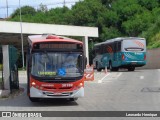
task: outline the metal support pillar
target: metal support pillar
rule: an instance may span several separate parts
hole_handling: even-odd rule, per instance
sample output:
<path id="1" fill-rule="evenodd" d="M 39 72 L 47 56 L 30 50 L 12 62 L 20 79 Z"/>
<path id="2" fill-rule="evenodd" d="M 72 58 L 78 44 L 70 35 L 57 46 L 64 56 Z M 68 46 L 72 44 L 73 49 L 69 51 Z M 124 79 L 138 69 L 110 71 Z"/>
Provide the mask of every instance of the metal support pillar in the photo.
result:
<path id="1" fill-rule="evenodd" d="M 89 55 L 88 42 L 88 36 L 85 36 L 83 40 L 84 47 L 84 51 L 85 55 L 87 58 L 87 65 L 89 65 Z"/>
<path id="2" fill-rule="evenodd" d="M 3 78 L 4 82 L 4 88 L 5 90 L 9 90 L 10 92 L 10 72 L 9 59 L 9 45 L 2 45 L 3 57 L 3 68 L 4 80 Z"/>

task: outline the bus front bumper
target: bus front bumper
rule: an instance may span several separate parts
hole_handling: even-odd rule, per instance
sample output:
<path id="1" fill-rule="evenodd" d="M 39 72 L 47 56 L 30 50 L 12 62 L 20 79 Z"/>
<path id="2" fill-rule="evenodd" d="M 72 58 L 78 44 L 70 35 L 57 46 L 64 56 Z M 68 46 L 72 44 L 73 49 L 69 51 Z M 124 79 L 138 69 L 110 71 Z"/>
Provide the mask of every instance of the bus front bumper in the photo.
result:
<path id="1" fill-rule="evenodd" d="M 80 89 L 68 92 L 69 91 L 63 92 L 54 92 L 56 93 L 53 92 L 40 90 L 33 87 L 31 87 L 30 90 L 30 97 L 37 98 L 77 98 L 85 96 L 84 95 L 84 87 L 81 87 Z"/>

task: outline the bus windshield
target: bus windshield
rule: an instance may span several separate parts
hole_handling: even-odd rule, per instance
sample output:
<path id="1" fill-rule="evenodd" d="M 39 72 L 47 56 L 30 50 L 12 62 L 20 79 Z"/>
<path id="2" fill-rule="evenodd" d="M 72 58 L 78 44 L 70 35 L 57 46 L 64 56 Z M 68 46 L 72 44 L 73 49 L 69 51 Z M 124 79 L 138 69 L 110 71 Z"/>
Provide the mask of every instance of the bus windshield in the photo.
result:
<path id="1" fill-rule="evenodd" d="M 32 54 L 32 65 L 31 74 L 38 77 L 72 77 L 77 77 L 82 76 L 83 71 L 82 58 L 82 53 L 64 53 L 56 52 L 58 53 L 52 52 L 37 52 Z"/>
<path id="2" fill-rule="evenodd" d="M 145 40 L 124 40 L 123 43 L 123 49 L 126 51 L 137 51 L 135 52 L 141 51 L 139 52 L 143 51 L 146 51 L 146 45 Z"/>

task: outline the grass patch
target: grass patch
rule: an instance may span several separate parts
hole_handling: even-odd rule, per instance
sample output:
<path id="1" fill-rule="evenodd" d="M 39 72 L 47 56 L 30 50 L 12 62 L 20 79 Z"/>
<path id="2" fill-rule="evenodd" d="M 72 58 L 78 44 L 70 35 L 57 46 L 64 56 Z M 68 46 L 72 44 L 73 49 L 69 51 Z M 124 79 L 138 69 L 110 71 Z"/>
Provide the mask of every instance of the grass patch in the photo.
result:
<path id="1" fill-rule="evenodd" d="M 2 70 L 3 66 L 4 65 L 0 64 L 0 72 Z"/>

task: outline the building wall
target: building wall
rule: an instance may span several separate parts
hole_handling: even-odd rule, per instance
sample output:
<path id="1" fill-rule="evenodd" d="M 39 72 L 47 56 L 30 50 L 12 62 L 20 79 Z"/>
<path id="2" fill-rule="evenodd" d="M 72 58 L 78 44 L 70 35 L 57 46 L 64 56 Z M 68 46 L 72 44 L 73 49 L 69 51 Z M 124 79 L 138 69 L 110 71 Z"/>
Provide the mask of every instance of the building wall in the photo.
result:
<path id="1" fill-rule="evenodd" d="M 160 48 L 156 48 L 156 49 L 147 50 L 147 64 L 144 66 L 136 69 L 160 69 Z"/>

